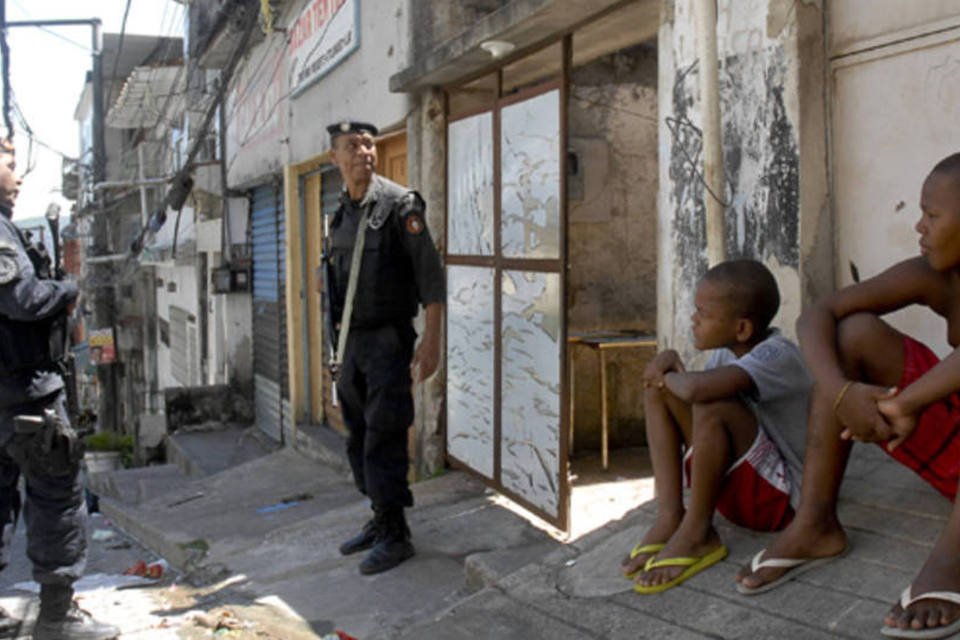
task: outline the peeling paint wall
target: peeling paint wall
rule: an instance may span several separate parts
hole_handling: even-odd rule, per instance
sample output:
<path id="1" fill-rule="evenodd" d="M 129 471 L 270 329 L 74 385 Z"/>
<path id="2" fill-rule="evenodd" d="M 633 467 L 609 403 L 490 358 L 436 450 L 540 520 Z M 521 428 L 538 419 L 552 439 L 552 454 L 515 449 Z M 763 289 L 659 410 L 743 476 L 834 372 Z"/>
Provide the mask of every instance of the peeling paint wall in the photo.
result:
<path id="1" fill-rule="evenodd" d="M 722 138 L 726 178 L 726 193 L 714 194 L 726 204 L 724 232 L 727 258 L 752 258 L 764 261 L 778 279 L 783 305 L 774 323 L 793 337 L 795 320 L 804 301 L 801 290 L 802 256 L 801 229 L 808 221 L 813 225 L 824 209 L 823 174 L 812 183 L 801 181 L 800 147 L 806 143 L 799 126 L 806 109 L 822 110 L 822 96 L 799 96 L 799 43 L 806 32 L 798 14 L 805 11 L 802 3 L 779 0 L 721 0 L 718 7 L 718 48 Z M 708 266 L 705 253 L 704 190 L 699 176 L 702 171 L 702 139 L 696 35 L 692 0 L 678 0 L 666 6 L 660 33 L 661 182 L 660 187 L 660 301 L 657 319 L 661 346 L 672 346 L 701 364 L 704 358 L 694 353 L 689 334 L 693 290 Z M 812 125 L 804 136 L 824 135 Z"/>

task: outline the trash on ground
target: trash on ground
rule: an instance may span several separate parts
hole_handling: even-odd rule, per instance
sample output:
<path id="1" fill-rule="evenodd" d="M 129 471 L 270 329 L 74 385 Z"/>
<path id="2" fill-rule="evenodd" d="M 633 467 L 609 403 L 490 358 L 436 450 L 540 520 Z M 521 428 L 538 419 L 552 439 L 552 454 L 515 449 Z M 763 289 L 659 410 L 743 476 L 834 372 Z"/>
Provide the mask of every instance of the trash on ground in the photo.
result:
<path id="1" fill-rule="evenodd" d="M 198 626 L 211 629 L 215 632 L 237 630 L 248 628 L 252 625 L 241 620 L 230 610 L 224 609 L 219 611 L 204 612 L 199 611 L 188 614 L 188 619 Z"/>
<path id="2" fill-rule="evenodd" d="M 107 545 L 105 549 L 112 550 L 119 550 L 128 549 L 132 548 L 132 544 L 128 541 L 124 540 L 113 544 Z"/>
<path id="3" fill-rule="evenodd" d="M 108 529 L 96 529 L 91 535 L 91 539 L 94 541 L 106 541 L 116 537 L 117 534 L 113 531 Z"/>
<path id="4" fill-rule="evenodd" d="M 321 640 L 357 640 L 356 638 L 340 630 L 337 630 L 333 633 L 327 634 L 321 637 Z"/>
<path id="5" fill-rule="evenodd" d="M 164 572 L 168 567 L 166 560 L 160 560 L 149 564 L 142 560 L 127 569 L 123 574 L 126 575 L 138 576 L 154 580 L 162 578 Z"/>

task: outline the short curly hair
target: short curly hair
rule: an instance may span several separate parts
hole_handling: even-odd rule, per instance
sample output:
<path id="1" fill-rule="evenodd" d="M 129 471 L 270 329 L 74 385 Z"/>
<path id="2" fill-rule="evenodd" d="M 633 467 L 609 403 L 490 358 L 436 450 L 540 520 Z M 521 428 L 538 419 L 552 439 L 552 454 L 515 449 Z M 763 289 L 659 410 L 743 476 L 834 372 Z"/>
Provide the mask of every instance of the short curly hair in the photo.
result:
<path id="1" fill-rule="evenodd" d="M 723 262 L 713 267 L 704 275 L 703 280 L 716 284 L 726 289 L 727 301 L 732 311 L 739 317 L 747 318 L 753 322 L 755 335 L 766 331 L 780 307 L 780 294 L 775 278 L 767 267 L 760 262 L 749 259 L 738 259 Z"/>

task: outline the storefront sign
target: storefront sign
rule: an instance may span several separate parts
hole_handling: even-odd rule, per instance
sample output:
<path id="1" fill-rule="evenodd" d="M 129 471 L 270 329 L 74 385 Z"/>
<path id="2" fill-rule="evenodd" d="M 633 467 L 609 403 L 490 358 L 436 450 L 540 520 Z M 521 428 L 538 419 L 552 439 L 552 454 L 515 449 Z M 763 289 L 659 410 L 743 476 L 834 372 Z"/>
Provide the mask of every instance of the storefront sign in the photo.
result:
<path id="1" fill-rule="evenodd" d="M 95 364 L 109 364 L 115 362 L 116 356 L 113 328 L 92 330 L 89 335 L 88 340 L 90 355 L 90 361 Z"/>
<path id="2" fill-rule="evenodd" d="M 311 0 L 292 26 L 289 48 L 291 96 L 295 97 L 335 67 L 360 46 L 359 0 Z"/>

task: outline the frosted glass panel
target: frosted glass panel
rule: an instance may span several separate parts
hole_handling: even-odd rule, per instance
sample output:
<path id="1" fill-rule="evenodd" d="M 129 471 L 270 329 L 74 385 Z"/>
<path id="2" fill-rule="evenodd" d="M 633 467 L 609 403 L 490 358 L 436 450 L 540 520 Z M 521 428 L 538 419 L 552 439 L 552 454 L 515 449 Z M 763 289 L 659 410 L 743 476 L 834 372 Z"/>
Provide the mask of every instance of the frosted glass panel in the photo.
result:
<path id="1" fill-rule="evenodd" d="M 555 259 L 560 257 L 560 152 L 559 91 L 553 90 L 525 101 L 504 107 L 501 112 L 501 173 L 502 253 L 506 258 L 542 258 Z"/>
<path id="2" fill-rule="evenodd" d="M 448 199 L 449 227 L 448 250 L 450 254 L 469 255 L 492 255 L 494 234 L 493 217 L 493 158 L 492 113 L 486 112 L 454 122 L 448 126 Z"/>
<path id="3" fill-rule="evenodd" d="M 559 459 L 561 324 L 560 274 L 504 271 L 502 275 L 502 374 L 501 481 L 504 486 L 550 514 L 558 516 L 560 465 Z"/>
<path id="4" fill-rule="evenodd" d="M 449 453 L 483 475 L 493 478 L 494 438 L 494 323 L 493 311 L 494 273 L 492 268 L 449 266 L 447 272 L 447 310 L 448 324 L 447 347 L 447 444 Z"/>

